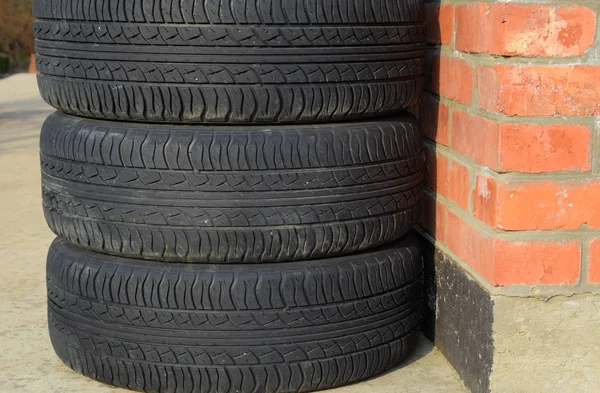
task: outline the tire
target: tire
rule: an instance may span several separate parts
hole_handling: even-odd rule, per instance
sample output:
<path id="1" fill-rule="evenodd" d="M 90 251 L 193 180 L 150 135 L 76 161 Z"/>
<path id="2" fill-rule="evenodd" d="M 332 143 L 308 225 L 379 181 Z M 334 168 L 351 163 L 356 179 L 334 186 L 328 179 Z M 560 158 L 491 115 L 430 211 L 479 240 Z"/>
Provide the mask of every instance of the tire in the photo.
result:
<path id="1" fill-rule="evenodd" d="M 413 116 L 405 115 L 386 120 L 311 126 L 280 126 L 268 130 L 263 127 L 169 126 L 103 122 L 56 113 L 48 118 L 41 132 L 41 153 L 43 204 L 47 223 L 56 234 L 81 247 L 113 255 L 172 262 L 241 263 L 275 262 L 311 259 L 346 254 L 382 245 L 401 237 L 418 222 L 423 185 L 422 137 Z"/>
<path id="2" fill-rule="evenodd" d="M 115 258 L 78 249 L 59 239 L 50 248 L 47 267 L 48 315 L 51 341 L 59 358 L 75 371 L 105 383 L 134 390 L 165 393 L 178 392 L 254 392 L 275 393 L 311 391 L 335 387 L 372 377 L 398 365 L 409 355 L 418 337 L 422 308 L 422 264 L 417 241 L 410 238 L 376 250 L 356 255 L 315 261 L 244 266 L 172 264 Z"/>
<path id="3" fill-rule="evenodd" d="M 423 0 L 382 0 L 374 1 L 332 0 L 326 8 L 321 0 L 134 0 L 126 7 L 126 0 L 36 0 L 34 7 L 38 78 L 41 94 L 49 104 L 66 113 L 93 118 L 144 122 L 256 124 L 342 121 L 389 115 L 417 104 L 424 86 L 425 17 Z"/>

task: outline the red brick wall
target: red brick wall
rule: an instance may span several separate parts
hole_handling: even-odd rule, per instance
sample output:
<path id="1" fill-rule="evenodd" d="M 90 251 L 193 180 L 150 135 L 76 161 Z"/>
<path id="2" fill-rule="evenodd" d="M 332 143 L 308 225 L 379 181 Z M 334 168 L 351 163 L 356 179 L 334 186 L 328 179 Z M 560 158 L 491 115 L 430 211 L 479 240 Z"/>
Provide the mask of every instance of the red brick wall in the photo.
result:
<path id="1" fill-rule="evenodd" d="M 453 254 L 470 266 L 494 286 L 556 284 L 570 285 L 577 291 L 600 290 L 600 282 L 600 40 L 597 36 L 600 1 L 588 0 L 568 6 L 551 3 L 458 2 L 427 3 L 429 30 L 428 36 L 431 79 L 421 112 L 426 136 L 428 166 L 426 206 L 421 225 Z"/>

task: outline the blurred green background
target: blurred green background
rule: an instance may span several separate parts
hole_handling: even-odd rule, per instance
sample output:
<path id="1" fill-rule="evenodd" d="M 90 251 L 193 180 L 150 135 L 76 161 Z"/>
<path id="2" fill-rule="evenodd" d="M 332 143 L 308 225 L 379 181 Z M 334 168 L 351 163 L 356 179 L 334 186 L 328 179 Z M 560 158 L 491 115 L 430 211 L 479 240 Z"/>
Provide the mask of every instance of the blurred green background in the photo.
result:
<path id="1" fill-rule="evenodd" d="M 32 0 L 0 0 L 0 75 L 15 72 L 26 70 L 29 63 L 31 53 L 33 53 L 33 37 L 31 24 L 32 20 L 31 14 L 32 4 Z"/>

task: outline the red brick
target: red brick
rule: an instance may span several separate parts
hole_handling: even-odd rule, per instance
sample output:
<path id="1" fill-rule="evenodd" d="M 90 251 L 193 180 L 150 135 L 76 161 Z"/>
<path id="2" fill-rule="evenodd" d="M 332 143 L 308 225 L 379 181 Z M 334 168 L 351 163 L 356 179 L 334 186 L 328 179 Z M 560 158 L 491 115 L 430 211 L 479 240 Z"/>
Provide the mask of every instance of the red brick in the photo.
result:
<path id="1" fill-rule="evenodd" d="M 493 239 L 482 236 L 479 232 L 452 211 L 448 210 L 447 227 L 448 227 L 447 236 L 448 247 L 459 257 L 485 278 L 489 282 L 494 284 L 493 273 Z"/>
<path id="2" fill-rule="evenodd" d="M 426 148 L 427 165 L 426 176 L 426 184 L 433 190 L 456 203 L 462 208 L 467 210 L 469 206 L 470 182 L 468 169 L 457 162 L 452 160 L 441 154 L 434 152 Z"/>
<path id="3" fill-rule="evenodd" d="M 436 198 L 427 192 L 424 195 L 422 215 L 420 225 L 439 241 L 446 244 L 446 207 L 435 199 Z"/>
<path id="4" fill-rule="evenodd" d="M 591 241 L 589 245 L 589 259 L 588 278 L 588 282 L 600 284 L 600 239 L 596 239 Z"/>
<path id="5" fill-rule="evenodd" d="M 479 163 L 497 171 L 511 171 L 535 173 L 558 171 L 589 171 L 591 166 L 591 132 L 588 127 L 577 125 L 547 125 L 500 123 L 454 109 L 452 117 L 452 148 L 456 151 L 475 160 Z"/>
<path id="6" fill-rule="evenodd" d="M 537 230 L 576 229 L 586 224 L 592 228 L 600 228 L 600 181 L 573 181 L 553 182 L 549 181 L 525 183 L 509 182 L 498 182 L 492 178 L 480 175 L 477 180 L 473 195 L 473 210 L 475 217 L 494 228 L 506 230 Z"/>
<path id="7" fill-rule="evenodd" d="M 502 171 L 513 171 L 535 173 L 557 171 L 589 171 L 591 167 L 591 132 L 588 127 L 577 125 L 551 125 L 547 126 L 531 124 L 501 124 L 499 128 L 500 137 L 499 148 L 499 162 L 498 169 Z"/>
<path id="8" fill-rule="evenodd" d="M 451 44 L 454 30 L 454 7 L 447 4 L 442 5 L 432 4 L 426 4 L 427 26 L 427 42 L 435 44 L 449 45 Z"/>
<path id="9" fill-rule="evenodd" d="M 472 103 L 474 73 L 472 68 L 468 63 L 461 59 L 443 55 L 439 57 L 434 57 L 432 63 L 432 76 L 431 87 L 433 91 L 442 96 L 466 105 Z"/>
<path id="10" fill-rule="evenodd" d="M 560 242 L 539 242 L 527 241 L 511 242 L 497 239 L 494 245 L 494 284 L 501 286 L 517 284 L 575 284 L 580 276 L 581 256 L 580 243 L 576 241 Z"/>
<path id="11" fill-rule="evenodd" d="M 497 218 L 497 183 L 493 178 L 483 175 L 478 175 L 476 181 L 475 189 L 472 194 L 473 206 L 473 213 L 476 218 L 485 223 L 496 228 L 498 227 L 496 222 Z"/>
<path id="12" fill-rule="evenodd" d="M 474 225 L 448 209 L 447 214 L 447 243 L 450 250 L 469 265 L 491 284 L 497 286 L 517 285 L 562 284 L 571 284 L 576 283 L 580 275 L 581 257 L 581 244 L 576 241 L 555 242 L 551 241 L 511 241 L 483 235 Z"/>
<path id="13" fill-rule="evenodd" d="M 452 142 L 451 147 L 456 151 L 475 160 L 481 164 L 494 169 L 498 169 L 499 139 L 498 125 L 494 122 L 478 116 L 473 116 L 466 112 L 454 110 L 452 118 Z"/>
<path id="14" fill-rule="evenodd" d="M 595 116 L 600 114 L 600 66 L 573 65 L 565 66 L 521 66 L 498 65 L 490 67 L 483 67 L 478 70 L 477 75 L 476 88 L 478 92 L 480 108 L 513 116 Z"/>
<path id="15" fill-rule="evenodd" d="M 591 9 L 581 6 L 570 6 L 556 7 L 552 5 L 497 3 L 480 3 L 456 6 L 456 48 L 461 51 L 470 52 L 492 53 L 510 56 L 567 56 L 580 55 L 593 45 L 596 28 L 596 15 Z"/>
<path id="16" fill-rule="evenodd" d="M 450 138 L 449 121 L 449 107 L 431 96 L 427 94 L 423 101 L 423 111 L 421 116 L 422 122 L 422 129 L 425 137 L 429 139 L 445 145 L 449 145 Z"/>

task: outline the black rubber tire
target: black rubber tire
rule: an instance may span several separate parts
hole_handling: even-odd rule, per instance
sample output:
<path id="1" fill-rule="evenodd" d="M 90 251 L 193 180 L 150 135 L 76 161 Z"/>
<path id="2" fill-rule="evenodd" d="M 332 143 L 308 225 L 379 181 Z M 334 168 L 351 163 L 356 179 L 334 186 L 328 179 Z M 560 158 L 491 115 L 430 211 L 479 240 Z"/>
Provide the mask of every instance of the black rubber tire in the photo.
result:
<path id="1" fill-rule="evenodd" d="M 50 105 L 69 114 L 102 119 L 151 122 L 186 123 L 287 123 L 339 121 L 389 115 L 417 104 L 424 86 L 425 17 L 423 0 L 144 0 L 85 0 L 36 0 L 34 6 L 38 78 L 41 94 Z"/>
<path id="2" fill-rule="evenodd" d="M 388 120 L 306 126 L 279 126 L 275 128 L 208 126 L 169 126 L 133 123 L 115 123 L 74 117 L 56 112 L 48 118 L 41 132 L 41 158 L 44 212 L 50 228 L 58 235 L 79 246 L 95 251 L 121 256 L 164 261 L 212 263 L 250 263 L 301 260 L 346 254 L 382 245 L 399 238 L 415 225 L 419 218 L 423 174 L 422 137 L 414 117 L 405 115 Z"/>
<path id="3" fill-rule="evenodd" d="M 350 256 L 306 262 L 256 265 L 208 265 L 168 264 L 111 257 L 79 249 L 57 239 L 50 249 L 47 268 L 48 312 L 51 341 L 60 359 L 75 371 L 102 382 L 134 390 L 165 393 L 203 392 L 274 393 L 314 391 L 343 385 L 372 377 L 398 365 L 409 355 L 418 337 L 422 310 L 422 263 L 417 241 L 411 237 L 380 249 Z"/>

